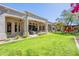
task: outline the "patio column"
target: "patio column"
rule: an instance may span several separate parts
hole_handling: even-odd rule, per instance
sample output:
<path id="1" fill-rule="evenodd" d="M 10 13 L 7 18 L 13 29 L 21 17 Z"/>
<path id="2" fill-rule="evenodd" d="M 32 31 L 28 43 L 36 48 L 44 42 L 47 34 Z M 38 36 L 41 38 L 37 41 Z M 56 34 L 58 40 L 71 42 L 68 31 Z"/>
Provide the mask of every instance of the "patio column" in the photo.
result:
<path id="1" fill-rule="evenodd" d="M 45 32 L 48 33 L 48 23 L 46 21 L 45 28 Z"/>
<path id="2" fill-rule="evenodd" d="M 42 25 L 41 24 L 41 33 L 43 29 Z"/>
<path id="3" fill-rule="evenodd" d="M 19 33 L 19 23 L 17 21 L 17 33 Z"/>
<path id="4" fill-rule="evenodd" d="M 13 35 L 15 32 L 15 23 L 13 21 L 11 27 L 12 25 L 11 29 L 12 28 L 11 30 Z"/>
<path id="5" fill-rule="evenodd" d="M 42 29 L 42 25 L 40 25 L 40 32 L 43 32 L 41 31 Z"/>
<path id="6" fill-rule="evenodd" d="M 20 29 L 20 33 L 21 31 L 21 25 L 23 24 L 19 23 Z"/>
<path id="7" fill-rule="evenodd" d="M 52 31 L 52 25 L 50 23 L 50 31 Z"/>
<path id="8" fill-rule="evenodd" d="M 24 36 L 28 36 L 29 34 L 28 28 L 29 29 L 28 19 L 25 19 L 24 22 Z"/>
<path id="9" fill-rule="evenodd" d="M 42 29 L 42 25 L 40 25 L 40 32 L 43 32 L 41 31 Z"/>
<path id="10" fill-rule="evenodd" d="M 37 25 L 38 31 L 39 33 L 39 24 Z"/>

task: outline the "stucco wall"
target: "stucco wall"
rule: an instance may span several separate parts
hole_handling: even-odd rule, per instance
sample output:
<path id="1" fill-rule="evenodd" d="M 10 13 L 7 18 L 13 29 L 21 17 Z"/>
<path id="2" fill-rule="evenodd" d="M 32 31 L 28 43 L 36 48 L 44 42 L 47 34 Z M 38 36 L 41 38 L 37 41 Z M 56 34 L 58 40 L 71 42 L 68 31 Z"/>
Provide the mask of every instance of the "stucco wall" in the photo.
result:
<path id="1" fill-rule="evenodd" d="M 5 16 L 4 15 L 0 15 L 0 40 L 2 38 L 6 38 L 7 37 L 5 31 Z"/>

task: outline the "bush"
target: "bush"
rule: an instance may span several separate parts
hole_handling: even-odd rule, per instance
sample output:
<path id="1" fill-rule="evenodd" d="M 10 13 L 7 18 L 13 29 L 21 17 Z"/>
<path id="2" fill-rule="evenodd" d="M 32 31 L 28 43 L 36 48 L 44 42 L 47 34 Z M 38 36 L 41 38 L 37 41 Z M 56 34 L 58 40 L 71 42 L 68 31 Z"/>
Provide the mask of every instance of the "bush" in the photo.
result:
<path id="1" fill-rule="evenodd" d="M 28 49 L 27 51 L 26 49 L 26 54 L 27 56 L 31 56 L 33 51 L 31 50 L 33 49 Z"/>
<path id="2" fill-rule="evenodd" d="M 7 32 L 7 35 L 11 35 L 11 32 Z"/>
<path id="3" fill-rule="evenodd" d="M 15 39 L 19 39 L 20 37 L 21 36 L 17 35 L 16 34 Z"/>
<path id="4" fill-rule="evenodd" d="M 12 38 L 7 38 L 4 40 L 8 41 L 13 39 Z"/>
<path id="5" fill-rule="evenodd" d="M 27 38 L 27 36 L 25 35 L 22 36 L 23 38 Z"/>

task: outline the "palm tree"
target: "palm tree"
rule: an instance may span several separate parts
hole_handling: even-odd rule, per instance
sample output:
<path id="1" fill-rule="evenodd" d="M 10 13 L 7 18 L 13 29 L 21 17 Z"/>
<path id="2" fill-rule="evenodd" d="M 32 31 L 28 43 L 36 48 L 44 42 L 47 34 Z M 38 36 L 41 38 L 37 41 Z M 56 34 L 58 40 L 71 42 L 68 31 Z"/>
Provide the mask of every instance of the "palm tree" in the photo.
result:
<path id="1" fill-rule="evenodd" d="M 76 19 L 74 15 L 75 14 L 73 14 L 68 10 L 69 11 L 65 10 L 64 10 L 61 15 L 65 24 L 68 25 L 69 25 L 73 24 L 74 20 L 75 19 Z"/>

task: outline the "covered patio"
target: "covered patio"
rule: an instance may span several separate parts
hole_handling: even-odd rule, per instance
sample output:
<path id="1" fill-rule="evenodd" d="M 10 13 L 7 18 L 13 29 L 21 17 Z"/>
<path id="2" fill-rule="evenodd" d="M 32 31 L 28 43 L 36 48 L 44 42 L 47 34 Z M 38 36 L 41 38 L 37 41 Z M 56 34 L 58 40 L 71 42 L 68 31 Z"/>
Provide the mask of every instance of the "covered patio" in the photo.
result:
<path id="1" fill-rule="evenodd" d="M 48 33 L 48 23 L 47 19 L 41 17 L 37 15 L 27 11 L 25 12 L 27 17 L 25 17 L 26 22 L 25 20 L 24 24 L 25 23 L 24 27 L 26 25 L 24 32 L 25 30 L 27 34 L 28 35 L 39 34 L 44 33 Z"/>
<path id="2" fill-rule="evenodd" d="M 17 35 L 18 35 L 22 36 L 24 32 L 24 28 L 23 30 L 24 26 L 24 21 L 20 18 L 15 17 L 11 16 L 6 16 L 5 19 L 5 25 L 6 23 L 5 28 L 7 36 L 8 37 L 13 37 Z"/>
<path id="3" fill-rule="evenodd" d="M 29 20 L 29 34 L 33 34 L 34 31 L 34 33 L 45 32 L 46 30 L 45 26 L 46 27 L 45 23 L 38 21 L 33 20 Z"/>

